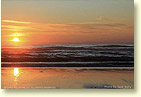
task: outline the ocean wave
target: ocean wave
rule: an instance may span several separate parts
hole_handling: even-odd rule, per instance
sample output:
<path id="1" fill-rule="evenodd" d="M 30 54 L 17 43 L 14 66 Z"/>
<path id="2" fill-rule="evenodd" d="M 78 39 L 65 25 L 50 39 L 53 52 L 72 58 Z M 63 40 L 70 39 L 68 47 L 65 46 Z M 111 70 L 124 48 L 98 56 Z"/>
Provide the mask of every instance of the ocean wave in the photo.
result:
<path id="1" fill-rule="evenodd" d="M 91 67 L 91 64 L 104 64 L 103 66 L 107 65 L 108 66 L 113 66 L 118 64 L 119 65 L 129 64 L 130 66 L 134 64 L 133 62 L 134 60 L 134 45 L 130 44 L 101 44 L 95 45 L 91 44 L 93 45 L 41 45 L 31 46 L 23 48 L 18 48 L 2 47 L 2 53 L 1 51 L 2 59 L 2 64 L 18 64 L 17 62 L 36 62 L 34 63 L 18 63 L 21 64 L 62 64 L 90 64 Z M 12 62 L 16 62 L 17 63 L 10 63 Z M 7 63 L 4 62 L 9 62 Z"/>
<path id="2" fill-rule="evenodd" d="M 122 62 L 116 61 L 110 61 L 102 62 L 97 61 L 93 62 L 1 62 L 1 64 L 102 64 L 102 63 L 106 64 L 106 63 L 111 64 L 118 63 L 123 64 L 127 63 L 125 64 L 130 63 L 134 63 L 134 61 L 120 61 Z"/>

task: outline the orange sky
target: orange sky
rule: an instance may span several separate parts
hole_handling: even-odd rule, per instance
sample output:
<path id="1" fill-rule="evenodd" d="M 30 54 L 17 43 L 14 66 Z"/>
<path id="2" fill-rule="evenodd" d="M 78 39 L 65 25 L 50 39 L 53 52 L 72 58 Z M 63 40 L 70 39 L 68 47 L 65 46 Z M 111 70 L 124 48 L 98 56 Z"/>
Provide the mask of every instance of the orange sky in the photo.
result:
<path id="1" fill-rule="evenodd" d="M 27 4 L 27 0 L 22 1 L 12 0 L 2 0 L 2 46 L 19 46 L 29 45 L 52 44 L 96 44 L 101 43 L 105 44 L 110 43 L 133 43 L 134 41 L 134 29 L 133 6 L 133 2 L 130 0 L 125 0 L 126 2 L 123 0 L 116 1 L 112 0 L 107 0 L 105 3 L 105 0 L 90 0 L 89 2 L 81 1 L 73 1 L 67 2 L 63 0 L 60 0 L 60 2 L 55 1 L 53 2 L 49 0 L 44 0 L 38 1 L 30 0 Z M 14 41 L 13 42 L 14 38 L 18 38 L 19 41 Z M 94 6 L 93 4 L 98 4 Z M 113 5 L 109 4 L 112 3 Z"/>

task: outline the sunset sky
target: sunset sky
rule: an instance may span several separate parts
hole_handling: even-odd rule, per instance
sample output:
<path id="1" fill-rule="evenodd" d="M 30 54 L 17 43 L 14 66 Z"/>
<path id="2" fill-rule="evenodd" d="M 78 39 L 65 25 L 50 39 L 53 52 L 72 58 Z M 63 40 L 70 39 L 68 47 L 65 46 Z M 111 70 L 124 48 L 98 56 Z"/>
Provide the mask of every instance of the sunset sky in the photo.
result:
<path id="1" fill-rule="evenodd" d="M 107 44 L 111 43 L 118 44 L 126 43 L 130 44 L 134 43 L 134 1 L 132 0 L 2 0 L 2 46 L 26 45 L 30 45 L 53 44 L 102 44 Z"/>

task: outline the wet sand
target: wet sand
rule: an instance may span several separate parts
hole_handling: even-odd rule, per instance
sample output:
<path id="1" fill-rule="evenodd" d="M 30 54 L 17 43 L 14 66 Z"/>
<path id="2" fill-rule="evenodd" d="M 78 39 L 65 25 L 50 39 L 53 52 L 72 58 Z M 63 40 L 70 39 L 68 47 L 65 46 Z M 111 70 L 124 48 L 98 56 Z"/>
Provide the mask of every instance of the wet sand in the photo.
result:
<path id="1" fill-rule="evenodd" d="M 130 89 L 134 88 L 134 69 L 129 67 L 123 68 L 125 67 L 117 68 L 119 67 L 113 68 L 115 67 L 110 68 L 94 67 L 90 67 L 86 68 L 86 67 L 81 68 L 77 67 L 73 68 L 57 67 L 19 67 L 21 68 L 15 67 L 2 67 L 1 72 L 2 85 L 1 85 L 3 89 L 14 89 L 34 88 L 59 88 L 63 89 L 67 88 L 69 89 L 73 88 L 78 89 L 86 89 L 84 88 L 90 89 L 94 89 L 92 88 L 99 89 Z"/>

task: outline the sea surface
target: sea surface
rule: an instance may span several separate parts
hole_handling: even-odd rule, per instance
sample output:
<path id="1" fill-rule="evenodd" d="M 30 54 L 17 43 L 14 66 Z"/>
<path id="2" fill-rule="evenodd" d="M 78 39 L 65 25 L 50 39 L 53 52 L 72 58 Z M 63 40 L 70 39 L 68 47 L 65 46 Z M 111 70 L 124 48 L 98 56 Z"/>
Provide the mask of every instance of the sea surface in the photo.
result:
<path id="1" fill-rule="evenodd" d="M 97 45 L 40 45 L 24 47 L 2 47 L 2 60 L 1 67 L 2 65 L 1 71 L 2 83 L 1 88 L 4 89 L 9 89 L 38 88 L 38 89 L 43 88 L 67 89 L 88 89 L 133 89 L 134 87 L 134 45 L 124 44 L 120 44 L 116 45 L 114 44 L 110 45 L 106 44 L 101 44 Z"/>
<path id="2" fill-rule="evenodd" d="M 38 45 L 23 47 L 2 47 L 2 67 L 18 66 L 19 67 L 134 67 L 134 45 L 130 44 L 100 44 L 96 45 L 90 44 L 92 45 Z"/>

